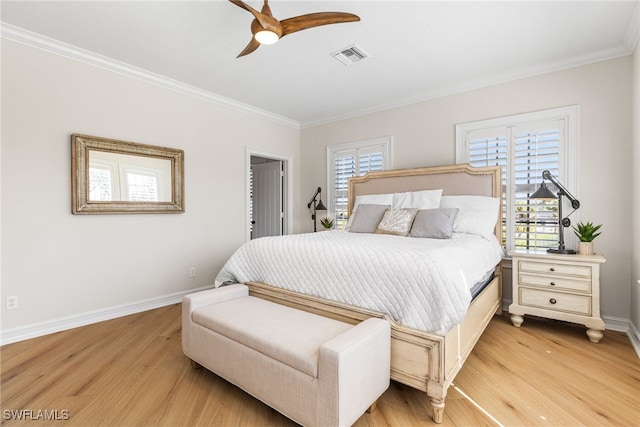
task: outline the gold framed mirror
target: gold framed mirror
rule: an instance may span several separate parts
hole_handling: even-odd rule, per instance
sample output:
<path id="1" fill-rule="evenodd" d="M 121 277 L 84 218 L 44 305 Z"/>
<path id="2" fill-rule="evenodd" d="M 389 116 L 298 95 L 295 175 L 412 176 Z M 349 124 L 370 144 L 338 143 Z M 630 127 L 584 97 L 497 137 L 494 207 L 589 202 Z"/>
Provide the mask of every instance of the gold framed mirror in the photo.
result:
<path id="1" fill-rule="evenodd" d="M 123 214 L 146 213 L 184 213 L 184 151 L 176 149 L 78 134 L 73 134 L 71 139 L 72 151 L 72 214 Z"/>

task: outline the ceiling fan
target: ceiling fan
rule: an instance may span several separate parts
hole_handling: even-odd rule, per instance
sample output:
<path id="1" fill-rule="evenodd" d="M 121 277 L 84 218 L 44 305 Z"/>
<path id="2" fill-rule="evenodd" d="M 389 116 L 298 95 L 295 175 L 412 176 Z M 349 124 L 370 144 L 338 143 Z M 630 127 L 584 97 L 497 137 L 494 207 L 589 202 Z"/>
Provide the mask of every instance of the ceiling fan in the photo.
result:
<path id="1" fill-rule="evenodd" d="M 253 52 L 262 44 L 274 44 L 281 38 L 289 34 L 306 29 L 324 25 L 339 23 L 359 21 L 359 16 L 350 13 L 334 12 L 323 12 L 307 14 L 290 18 L 280 21 L 273 17 L 272 13 L 268 4 L 268 0 L 264 0 L 264 4 L 260 12 L 259 12 L 241 0 L 229 0 L 229 1 L 253 14 L 255 18 L 251 23 L 252 39 L 242 52 L 237 56 L 238 58 Z"/>

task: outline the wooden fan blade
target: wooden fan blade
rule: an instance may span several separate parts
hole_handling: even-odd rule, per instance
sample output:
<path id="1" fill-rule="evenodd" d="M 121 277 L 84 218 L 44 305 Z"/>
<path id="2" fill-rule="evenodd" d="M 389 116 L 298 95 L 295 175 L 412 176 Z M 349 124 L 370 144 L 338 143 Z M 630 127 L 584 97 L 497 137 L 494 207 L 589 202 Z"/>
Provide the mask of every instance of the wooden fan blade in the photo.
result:
<path id="1" fill-rule="evenodd" d="M 241 0 L 228 0 L 232 3 L 248 11 L 253 14 L 256 19 L 260 24 L 263 28 L 267 29 L 273 26 L 275 21 L 277 24 L 277 20 L 271 16 L 262 13 L 253 8 Z M 265 4 L 265 5 L 269 11 L 267 4 Z"/>
<path id="2" fill-rule="evenodd" d="M 260 45 L 260 43 L 252 37 L 250 42 L 249 43 L 245 48 L 236 58 L 239 58 L 246 55 L 251 53 L 257 49 Z"/>
<path id="3" fill-rule="evenodd" d="M 360 18 L 356 15 L 350 13 L 334 12 L 322 12 L 318 13 L 312 13 L 290 18 L 280 21 L 282 28 L 282 36 L 306 29 L 324 25 L 340 23 L 360 21 Z"/>

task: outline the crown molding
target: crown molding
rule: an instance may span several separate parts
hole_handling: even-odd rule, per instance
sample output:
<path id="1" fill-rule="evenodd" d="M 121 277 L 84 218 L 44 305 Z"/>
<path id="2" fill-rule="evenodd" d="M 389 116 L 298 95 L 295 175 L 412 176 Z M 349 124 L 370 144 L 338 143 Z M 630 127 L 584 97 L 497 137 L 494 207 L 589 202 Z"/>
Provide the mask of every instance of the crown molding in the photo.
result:
<path id="1" fill-rule="evenodd" d="M 343 114 L 329 116 L 316 120 L 301 122 L 219 95 L 201 89 L 187 84 L 80 48 L 0 21 L 0 38 L 11 40 L 114 72 L 225 107 L 229 108 L 296 129 L 313 127 L 407 106 L 418 103 L 505 83 L 516 80 L 591 64 L 633 54 L 640 38 L 640 19 L 631 19 L 623 43 L 618 47 L 550 63 L 539 67 L 517 70 L 485 77 L 475 80 L 408 97 L 374 107 L 347 112 Z M 640 16 L 640 1 L 634 9 L 633 16 Z"/>
<path id="2" fill-rule="evenodd" d="M 225 107 L 292 128 L 300 129 L 300 123 L 292 119 L 246 104 L 231 99 L 146 70 L 51 38 L 21 28 L 4 22 L 0 22 L 0 38 L 10 40 L 78 61 L 90 65 L 105 69 L 132 78 Z"/>
<path id="3" fill-rule="evenodd" d="M 640 20 L 632 19 L 627 30 L 624 40 L 619 46 L 579 56 L 568 58 L 534 67 L 512 70 L 508 72 L 484 76 L 478 79 L 465 81 L 461 84 L 440 88 L 434 91 L 426 92 L 403 98 L 390 103 L 384 104 L 369 108 L 348 112 L 340 115 L 330 116 L 315 121 L 301 122 L 301 129 L 323 125 L 385 111 L 462 93 L 485 88 L 518 80 L 560 71 L 627 56 L 633 54 L 640 35 Z M 636 6 L 634 14 L 638 15 L 640 6 Z"/>

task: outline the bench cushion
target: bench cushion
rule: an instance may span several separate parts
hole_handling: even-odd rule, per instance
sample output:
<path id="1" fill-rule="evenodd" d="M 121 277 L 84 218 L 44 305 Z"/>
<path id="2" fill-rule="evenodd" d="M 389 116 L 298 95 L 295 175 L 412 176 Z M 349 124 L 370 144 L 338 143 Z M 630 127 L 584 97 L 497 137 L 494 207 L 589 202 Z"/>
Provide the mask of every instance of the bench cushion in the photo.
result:
<path id="1" fill-rule="evenodd" d="M 353 325 L 294 309 L 251 296 L 247 296 L 206 306 L 195 310 L 192 315 L 193 322 L 212 330 L 283 363 L 312 377 L 317 379 L 319 346 L 353 327 Z"/>

